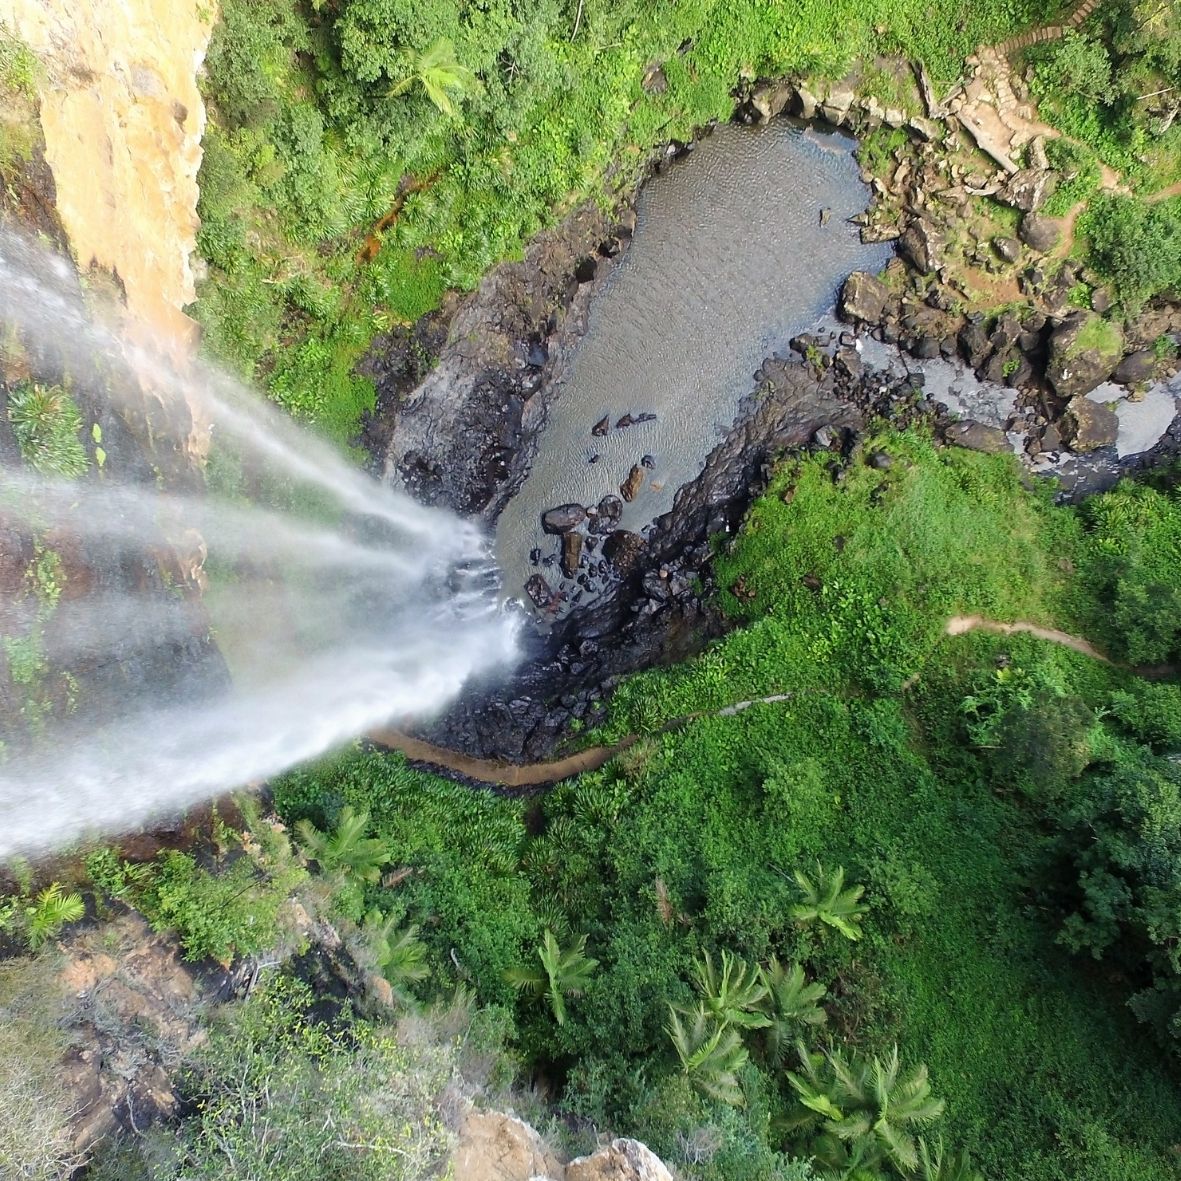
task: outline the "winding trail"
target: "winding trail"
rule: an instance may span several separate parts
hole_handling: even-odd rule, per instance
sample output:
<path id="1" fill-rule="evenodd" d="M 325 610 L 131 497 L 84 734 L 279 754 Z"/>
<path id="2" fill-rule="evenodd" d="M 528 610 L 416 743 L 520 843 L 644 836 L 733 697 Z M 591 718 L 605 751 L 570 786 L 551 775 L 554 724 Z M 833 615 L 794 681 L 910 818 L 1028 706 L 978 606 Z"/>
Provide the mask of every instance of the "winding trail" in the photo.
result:
<path id="1" fill-rule="evenodd" d="M 957 636 L 973 630 L 982 630 L 1003 635 L 1019 633 L 1029 634 L 1041 639 L 1061 645 L 1110 665 L 1117 663 L 1085 639 L 1056 629 L 1048 628 L 1026 621 L 1006 623 L 978 616 L 954 616 L 949 619 L 944 632 L 950 636 Z"/>
<path id="2" fill-rule="evenodd" d="M 405 755 L 411 761 L 460 776 L 477 783 L 504 790 L 528 792 L 601 767 L 642 740 L 677 730 L 700 718 L 734 716 L 754 706 L 789 701 L 794 694 L 780 693 L 743 701 L 715 710 L 701 711 L 674 718 L 649 734 L 629 734 L 613 744 L 589 747 L 561 759 L 525 764 L 515 764 L 475 758 L 423 741 L 395 728 L 371 730 L 366 737 L 376 746 Z M 1178 675 L 1177 666 L 1132 667 L 1114 660 L 1083 637 L 1026 621 L 1002 622 L 977 615 L 949 617 L 944 629 L 945 635 L 954 637 L 976 630 L 1002 635 L 1025 634 L 1062 646 L 1113 667 L 1125 668 L 1149 680 Z"/>

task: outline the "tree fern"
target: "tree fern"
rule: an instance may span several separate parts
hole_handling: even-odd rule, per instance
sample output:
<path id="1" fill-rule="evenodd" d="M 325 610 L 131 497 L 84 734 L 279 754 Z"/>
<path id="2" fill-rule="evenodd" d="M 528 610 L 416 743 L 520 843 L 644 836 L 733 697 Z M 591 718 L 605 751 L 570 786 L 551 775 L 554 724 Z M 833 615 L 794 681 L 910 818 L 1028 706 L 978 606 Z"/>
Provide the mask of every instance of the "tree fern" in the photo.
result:
<path id="1" fill-rule="evenodd" d="M 760 1009 L 767 997 L 767 989 L 759 969 L 723 950 L 719 970 L 707 951 L 694 965 L 695 983 L 706 1012 L 722 1025 L 750 1029 L 767 1027 L 771 1021 Z"/>
<path id="2" fill-rule="evenodd" d="M 65 894 L 60 883 L 54 882 L 39 895 L 33 904 L 26 907 L 26 933 L 29 946 L 32 950 L 37 950 L 47 941 L 57 935 L 67 924 L 80 920 L 86 914 L 82 896 L 76 892 Z"/>
<path id="3" fill-rule="evenodd" d="M 427 950 L 425 945 L 418 937 L 418 926 L 413 924 L 404 928 L 398 927 L 396 915 L 384 915 L 376 907 L 367 914 L 363 929 L 384 976 L 391 986 L 396 997 L 405 1004 L 411 1004 L 413 999 L 406 986 L 411 983 L 426 979 L 430 974 L 425 961 Z"/>
<path id="4" fill-rule="evenodd" d="M 585 954 L 586 936 L 581 936 L 563 949 L 552 930 L 546 929 L 542 943 L 536 950 L 539 966 L 528 965 L 509 969 L 504 976 L 514 987 L 528 995 L 547 1000 L 559 1025 L 564 1025 L 567 1018 L 565 996 L 580 996 L 585 989 L 599 962 Z"/>
<path id="5" fill-rule="evenodd" d="M 477 84 L 476 75 L 457 60 L 453 43 L 448 38 L 440 38 L 410 63 L 408 73 L 387 91 L 391 98 L 405 93 L 415 85 L 420 85 L 427 98 L 440 112 L 449 117 L 456 117 L 457 111 L 451 96 L 451 91 L 461 97 L 475 88 Z"/>
<path id="6" fill-rule="evenodd" d="M 364 837 L 370 818 L 368 811 L 356 812 L 351 805 L 345 805 L 340 814 L 336 829 L 330 833 L 323 833 L 306 819 L 298 822 L 296 831 L 309 857 L 318 862 L 322 870 L 330 872 L 338 870 L 366 882 L 375 883 L 379 880 L 381 869 L 389 860 L 388 849 L 383 839 Z"/>
<path id="7" fill-rule="evenodd" d="M 747 1062 L 748 1054 L 737 1031 L 730 1026 L 719 1024 L 702 1005 L 690 1013 L 681 1014 L 670 1004 L 666 1030 L 680 1063 L 682 1071 L 696 1089 L 706 1096 L 734 1106 L 744 1106 L 745 1098 L 738 1079 L 738 1072 Z"/>
<path id="8" fill-rule="evenodd" d="M 803 968 L 798 964 L 783 964 L 773 956 L 769 965 L 761 971 L 761 979 L 768 993 L 762 1002 L 762 1009 L 768 1020 L 766 1038 L 767 1055 L 771 1062 L 778 1065 L 783 1063 L 794 1040 L 802 1030 L 823 1025 L 828 1016 L 819 1003 L 826 993 L 826 987 L 817 982 L 808 983 Z"/>
<path id="9" fill-rule="evenodd" d="M 830 873 L 824 870 L 818 861 L 815 881 L 798 869 L 794 875 L 803 897 L 802 902 L 792 908 L 792 917 L 802 925 L 818 921 L 837 930 L 851 941 L 861 939 L 860 925 L 868 908 L 860 901 L 865 889 L 860 885 L 844 888 L 844 867 L 838 867 Z"/>

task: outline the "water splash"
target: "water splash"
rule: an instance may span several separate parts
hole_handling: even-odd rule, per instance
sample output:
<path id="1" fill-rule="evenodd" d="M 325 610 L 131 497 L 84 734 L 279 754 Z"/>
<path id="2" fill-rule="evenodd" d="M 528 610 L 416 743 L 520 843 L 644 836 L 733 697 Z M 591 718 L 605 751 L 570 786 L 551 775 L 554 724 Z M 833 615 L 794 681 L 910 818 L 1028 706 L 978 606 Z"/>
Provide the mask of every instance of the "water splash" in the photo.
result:
<path id="1" fill-rule="evenodd" d="M 129 340 L 88 314 L 69 266 L 21 238 L 0 232 L 0 319 L 40 372 L 63 377 L 85 393 L 84 405 L 122 409 L 121 423 L 143 419 L 144 389 L 175 413 L 171 431 L 153 418 L 148 456 L 183 453 L 203 424 L 212 431 L 214 454 L 242 477 L 200 492 L 191 477 L 169 491 L 146 464 L 114 457 L 76 482 L 48 479 L 11 459 L 0 468 L 0 578 L 7 572 L 10 592 L 0 604 L 0 640 L 12 659 L 15 643 L 31 643 L 42 667 L 78 689 L 78 701 L 47 700 L 0 715 L 6 750 L 0 768 L 0 858 L 56 848 L 76 838 L 125 830 L 236 786 L 264 779 L 387 721 L 435 714 L 474 676 L 495 674 L 514 660 L 516 625 L 496 604 L 497 577 L 486 539 L 474 524 L 420 505 L 376 482 L 225 374 Z M 28 572 L 12 593 L 15 557 L 62 552 L 62 580 L 48 599 L 31 593 Z M 125 456 L 142 455 L 129 430 L 122 432 Z"/>

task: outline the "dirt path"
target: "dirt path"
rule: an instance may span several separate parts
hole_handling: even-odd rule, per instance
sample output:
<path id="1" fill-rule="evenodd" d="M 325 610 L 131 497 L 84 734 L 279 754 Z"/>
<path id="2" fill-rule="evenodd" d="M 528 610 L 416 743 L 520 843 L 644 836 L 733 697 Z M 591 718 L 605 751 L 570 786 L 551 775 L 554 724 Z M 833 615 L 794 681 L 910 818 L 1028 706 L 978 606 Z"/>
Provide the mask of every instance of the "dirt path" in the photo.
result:
<path id="1" fill-rule="evenodd" d="M 1008 623 L 992 620 L 979 616 L 955 616 L 948 620 L 945 631 L 948 636 L 957 636 L 976 629 L 1003 635 L 1023 633 L 1061 645 L 1108 664 L 1116 663 L 1085 639 L 1065 632 L 1022 621 Z"/>
<path id="2" fill-rule="evenodd" d="M 1155 204 L 1168 199 L 1181 196 L 1181 180 L 1163 189 L 1157 191 L 1149 195 L 1145 199 L 1146 203 L 1151 204 Z"/>
<path id="3" fill-rule="evenodd" d="M 631 734 L 613 744 L 590 747 L 558 760 L 527 764 L 514 764 L 474 758 L 424 741 L 392 728 L 373 730 L 366 737 L 382 749 L 400 752 L 412 761 L 460 775 L 469 780 L 514 791 L 523 791 L 553 784 L 573 776 L 598 769 L 645 737 L 653 737 L 679 729 L 699 718 L 734 716 L 754 706 L 789 701 L 793 694 L 769 695 L 739 702 L 716 710 L 693 713 L 672 719 L 650 735 Z M 1112 659 L 1084 638 L 1059 630 L 1024 621 L 1008 623 L 974 615 L 950 617 L 945 626 L 945 635 L 960 636 L 976 629 L 1002 635 L 1027 634 L 1065 647 L 1114 667 L 1128 667 L 1136 674 L 1149 679 L 1177 676 L 1177 666 L 1131 667 Z"/>

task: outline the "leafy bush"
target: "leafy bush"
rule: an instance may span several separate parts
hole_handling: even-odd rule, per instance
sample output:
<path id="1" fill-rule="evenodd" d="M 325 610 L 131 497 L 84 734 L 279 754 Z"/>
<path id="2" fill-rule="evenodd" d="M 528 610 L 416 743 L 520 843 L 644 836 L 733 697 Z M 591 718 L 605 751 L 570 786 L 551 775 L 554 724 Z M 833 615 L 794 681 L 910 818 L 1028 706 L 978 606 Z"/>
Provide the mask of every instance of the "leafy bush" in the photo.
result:
<path id="1" fill-rule="evenodd" d="M 1094 264 L 1101 274 L 1112 283 L 1119 298 L 1130 313 L 1135 314 L 1152 297 L 1175 291 L 1181 283 L 1181 201 L 1173 200 L 1149 205 L 1137 197 L 1118 195 L 1101 195 L 1093 201 L 1084 222 Z"/>
<path id="2" fill-rule="evenodd" d="M 89 462 L 79 435 L 83 424 L 77 407 L 64 387 L 23 380 L 11 388 L 8 395 L 8 416 L 24 460 L 41 474 L 74 479 L 88 470 Z"/>

